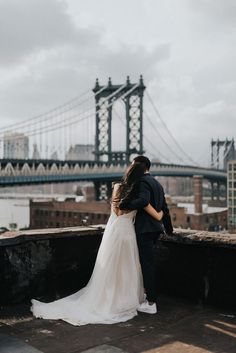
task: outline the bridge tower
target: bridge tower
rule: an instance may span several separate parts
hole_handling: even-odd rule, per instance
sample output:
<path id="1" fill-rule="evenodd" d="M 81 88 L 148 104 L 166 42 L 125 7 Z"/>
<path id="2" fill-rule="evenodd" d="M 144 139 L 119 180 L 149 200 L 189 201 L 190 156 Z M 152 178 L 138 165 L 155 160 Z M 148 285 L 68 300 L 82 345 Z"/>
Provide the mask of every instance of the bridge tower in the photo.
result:
<path id="1" fill-rule="evenodd" d="M 96 123 L 95 146 L 95 161 L 107 161 L 108 165 L 127 164 L 129 163 L 132 155 L 143 154 L 143 97 L 145 88 L 142 77 L 141 75 L 138 83 L 131 83 L 128 76 L 125 84 L 113 84 L 110 77 L 106 86 L 101 86 L 97 78 L 93 91 L 95 95 L 96 111 Z M 112 151 L 112 105 L 119 98 L 122 100 L 125 106 L 126 134 L 126 151 Z M 108 199 L 112 192 L 111 182 L 101 183 L 103 182 L 94 182 L 96 198 L 98 200 Z"/>
<path id="2" fill-rule="evenodd" d="M 139 83 L 131 83 L 128 76 L 125 84 L 113 85 L 110 77 L 107 86 L 100 86 L 97 78 L 95 86 L 93 90 L 95 94 L 96 110 L 96 124 L 95 147 L 95 161 L 106 160 L 109 165 L 114 164 L 129 164 L 131 155 L 136 154 L 143 154 L 143 96 L 145 88 L 142 76 L 140 76 Z M 112 104 L 120 97 L 125 105 L 126 125 L 126 151 L 112 151 Z"/>
<path id="3" fill-rule="evenodd" d="M 223 169 L 226 170 L 227 168 L 227 163 L 229 160 L 233 160 L 235 157 L 235 150 L 234 139 L 228 140 L 229 139 L 223 140 L 218 140 L 220 139 L 214 140 L 212 138 L 211 145 L 211 163 L 212 167 L 217 167 L 215 168 L 220 169 L 220 165 L 223 164 Z M 222 162 L 221 164 L 220 157 L 220 150 L 223 149 L 223 155 Z"/>
<path id="4" fill-rule="evenodd" d="M 214 168 L 220 169 L 220 167 L 225 170 L 227 169 L 227 165 L 228 161 L 235 159 L 235 149 L 234 140 L 233 138 L 230 140 L 227 139 L 223 140 L 218 140 L 220 139 L 214 140 L 212 138 L 211 145 L 211 166 Z M 212 200 L 216 199 L 219 200 L 221 196 L 226 194 L 226 183 L 220 183 L 219 181 L 213 182 L 215 181 L 211 181 L 211 196 Z"/>

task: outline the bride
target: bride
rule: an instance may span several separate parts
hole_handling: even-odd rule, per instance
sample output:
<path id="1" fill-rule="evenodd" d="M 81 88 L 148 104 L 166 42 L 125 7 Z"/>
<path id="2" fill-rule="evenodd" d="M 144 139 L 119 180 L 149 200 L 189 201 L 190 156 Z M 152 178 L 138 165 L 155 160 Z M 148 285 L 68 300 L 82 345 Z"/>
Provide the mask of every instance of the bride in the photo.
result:
<path id="1" fill-rule="evenodd" d="M 91 323 L 113 324 L 114 323 L 127 321 L 137 315 L 137 308 L 144 300 L 144 289 L 134 226 L 136 211 L 121 211 L 118 206 L 120 199 L 131 199 L 135 198 L 138 180 L 144 173 L 143 166 L 139 163 L 133 163 L 128 169 L 121 183 L 114 186 L 111 203 L 111 214 L 107 224 L 97 256 L 96 261 L 92 275 L 86 287 L 71 295 L 53 302 L 47 303 L 43 303 L 33 299 L 31 310 L 35 317 L 47 319 L 61 319 L 73 325 L 83 325 Z M 159 221 L 163 215 L 162 211 L 158 212 L 149 204 L 144 210 Z"/>

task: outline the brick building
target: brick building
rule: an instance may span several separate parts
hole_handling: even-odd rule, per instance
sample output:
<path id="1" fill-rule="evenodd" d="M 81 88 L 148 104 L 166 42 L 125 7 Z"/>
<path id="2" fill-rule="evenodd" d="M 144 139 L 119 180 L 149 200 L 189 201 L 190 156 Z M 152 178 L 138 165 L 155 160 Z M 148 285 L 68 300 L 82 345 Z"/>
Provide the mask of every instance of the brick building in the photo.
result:
<path id="1" fill-rule="evenodd" d="M 173 226 L 176 228 L 190 229 L 197 230 L 202 230 L 215 231 L 227 229 L 227 209 L 220 207 L 210 207 L 206 204 L 203 205 L 203 213 L 199 214 L 195 213 L 194 204 L 188 203 L 174 203 L 169 205 Z"/>
<path id="2" fill-rule="evenodd" d="M 45 228 L 68 227 L 89 224 L 87 225 L 102 224 L 106 223 L 109 217 L 110 213 L 110 204 L 106 202 L 75 202 L 75 200 L 70 200 L 62 201 L 50 200 L 34 201 L 30 200 L 30 229 Z"/>
<path id="3" fill-rule="evenodd" d="M 110 204 L 107 202 L 100 202 L 92 201 L 93 195 L 93 189 L 89 185 L 86 191 L 88 201 L 84 202 L 75 202 L 75 200 L 57 201 L 53 200 L 43 201 L 30 201 L 30 228 L 43 228 L 66 227 L 82 225 L 86 224 L 90 225 L 101 224 L 106 224 L 110 214 Z M 193 184 L 194 190 L 194 204 L 188 203 L 174 203 L 171 199 L 167 197 L 167 203 L 168 203 L 172 220 L 173 226 L 177 228 L 179 227 L 188 229 L 216 231 L 219 230 L 227 229 L 227 208 L 223 207 L 212 207 L 202 204 L 202 176 L 195 176 Z"/>
<path id="4" fill-rule="evenodd" d="M 227 207 L 211 207 L 206 204 L 203 204 L 202 199 L 202 182 L 203 178 L 197 175 L 193 177 L 194 199 L 194 204 L 188 203 L 171 203 L 171 200 L 168 201 L 170 212 L 172 218 L 172 222 L 174 227 L 188 228 L 198 230 L 203 230 L 216 231 L 220 230 L 227 229 Z"/>

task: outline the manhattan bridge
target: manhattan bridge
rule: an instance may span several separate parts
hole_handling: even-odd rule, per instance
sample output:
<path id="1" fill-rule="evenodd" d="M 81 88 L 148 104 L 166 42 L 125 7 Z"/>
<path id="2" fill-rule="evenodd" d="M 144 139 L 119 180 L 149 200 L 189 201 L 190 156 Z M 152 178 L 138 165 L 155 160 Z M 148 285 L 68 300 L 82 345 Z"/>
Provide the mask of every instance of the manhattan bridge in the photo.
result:
<path id="1" fill-rule="evenodd" d="M 124 84 L 113 84 L 110 77 L 106 85 L 100 85 L 98 78 L 92 91 L 88 91 L 61 105 L 45 113 L 17 123 L 0 128 L 0 187 L 6 186 L 86 181 L 94 182 L 96 193 L 96 198 L 100 200 L 108 197 L 111 192 L 111 182 L 120 179 L 133 156 L 145 153 L 145 146 L 149 146 L 154 155 L 158 156 L 166 163 L 160 162 L 152 163 L 152 174 L 158 176 L 192 177 L 200 174 L 212 184 L 212 196 L 223 184 L 226 188 L 226 172 L 224 167 L 220 168 L 220 147 L 224 148 L 224 162 L 234 154 L 234 141 L 212 141 L 211 169 L 198 166 L 179 144 L 166 125 L 145 86 L 141 75 L 137 83 L 131 83 L 128 76 Z M 84 144 L 92 149 L 92 156 L 87 159 L 72 158 L 75 146 L 79 144 L 78 135 L 83 137 Z M 167 143 L 158 130 L 156 122 L 152 120 L 149 113 L 144 106 L 144 95 L 146 95 L 153 112 L 171 138 L 172 144 Z M 116 131 L 125 147 L 121 149 L 113 149 L 114 117 L 119 121 Z M 172 161 L 161 153 L 158 148 L 159 141 L 163 142 L 172 156 Z M 155 135 L 155 140 L 150 139 L 145 133 L 147 126 Z"/>

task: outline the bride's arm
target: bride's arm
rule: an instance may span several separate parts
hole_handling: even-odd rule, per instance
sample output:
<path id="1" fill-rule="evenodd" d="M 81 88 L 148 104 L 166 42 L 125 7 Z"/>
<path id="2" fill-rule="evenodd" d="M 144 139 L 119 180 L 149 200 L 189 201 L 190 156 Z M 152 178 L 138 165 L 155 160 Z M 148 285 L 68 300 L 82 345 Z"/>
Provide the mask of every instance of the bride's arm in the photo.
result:
<path id="1" fill-rule="evenodd" d="M 119 202 L 117 202 L 117 194 L 119 186 L 118 182 L 117 184 L 116 182 L 113 187 L 112 195 L 111 200 L 111 212 L 114 211 L 117 215 L 117 211 L 119 207 Z"/>
<path id="2" fill-rule="evenodd" d="M 162 210 L 159 212 L 158 212 L 152 207 L 150 203 L 145 207 L 144 206 L 144 210 L 151 216 L 155 219 L 159 221 L 161 220 L 163 216 L 163 212 Z"/>

